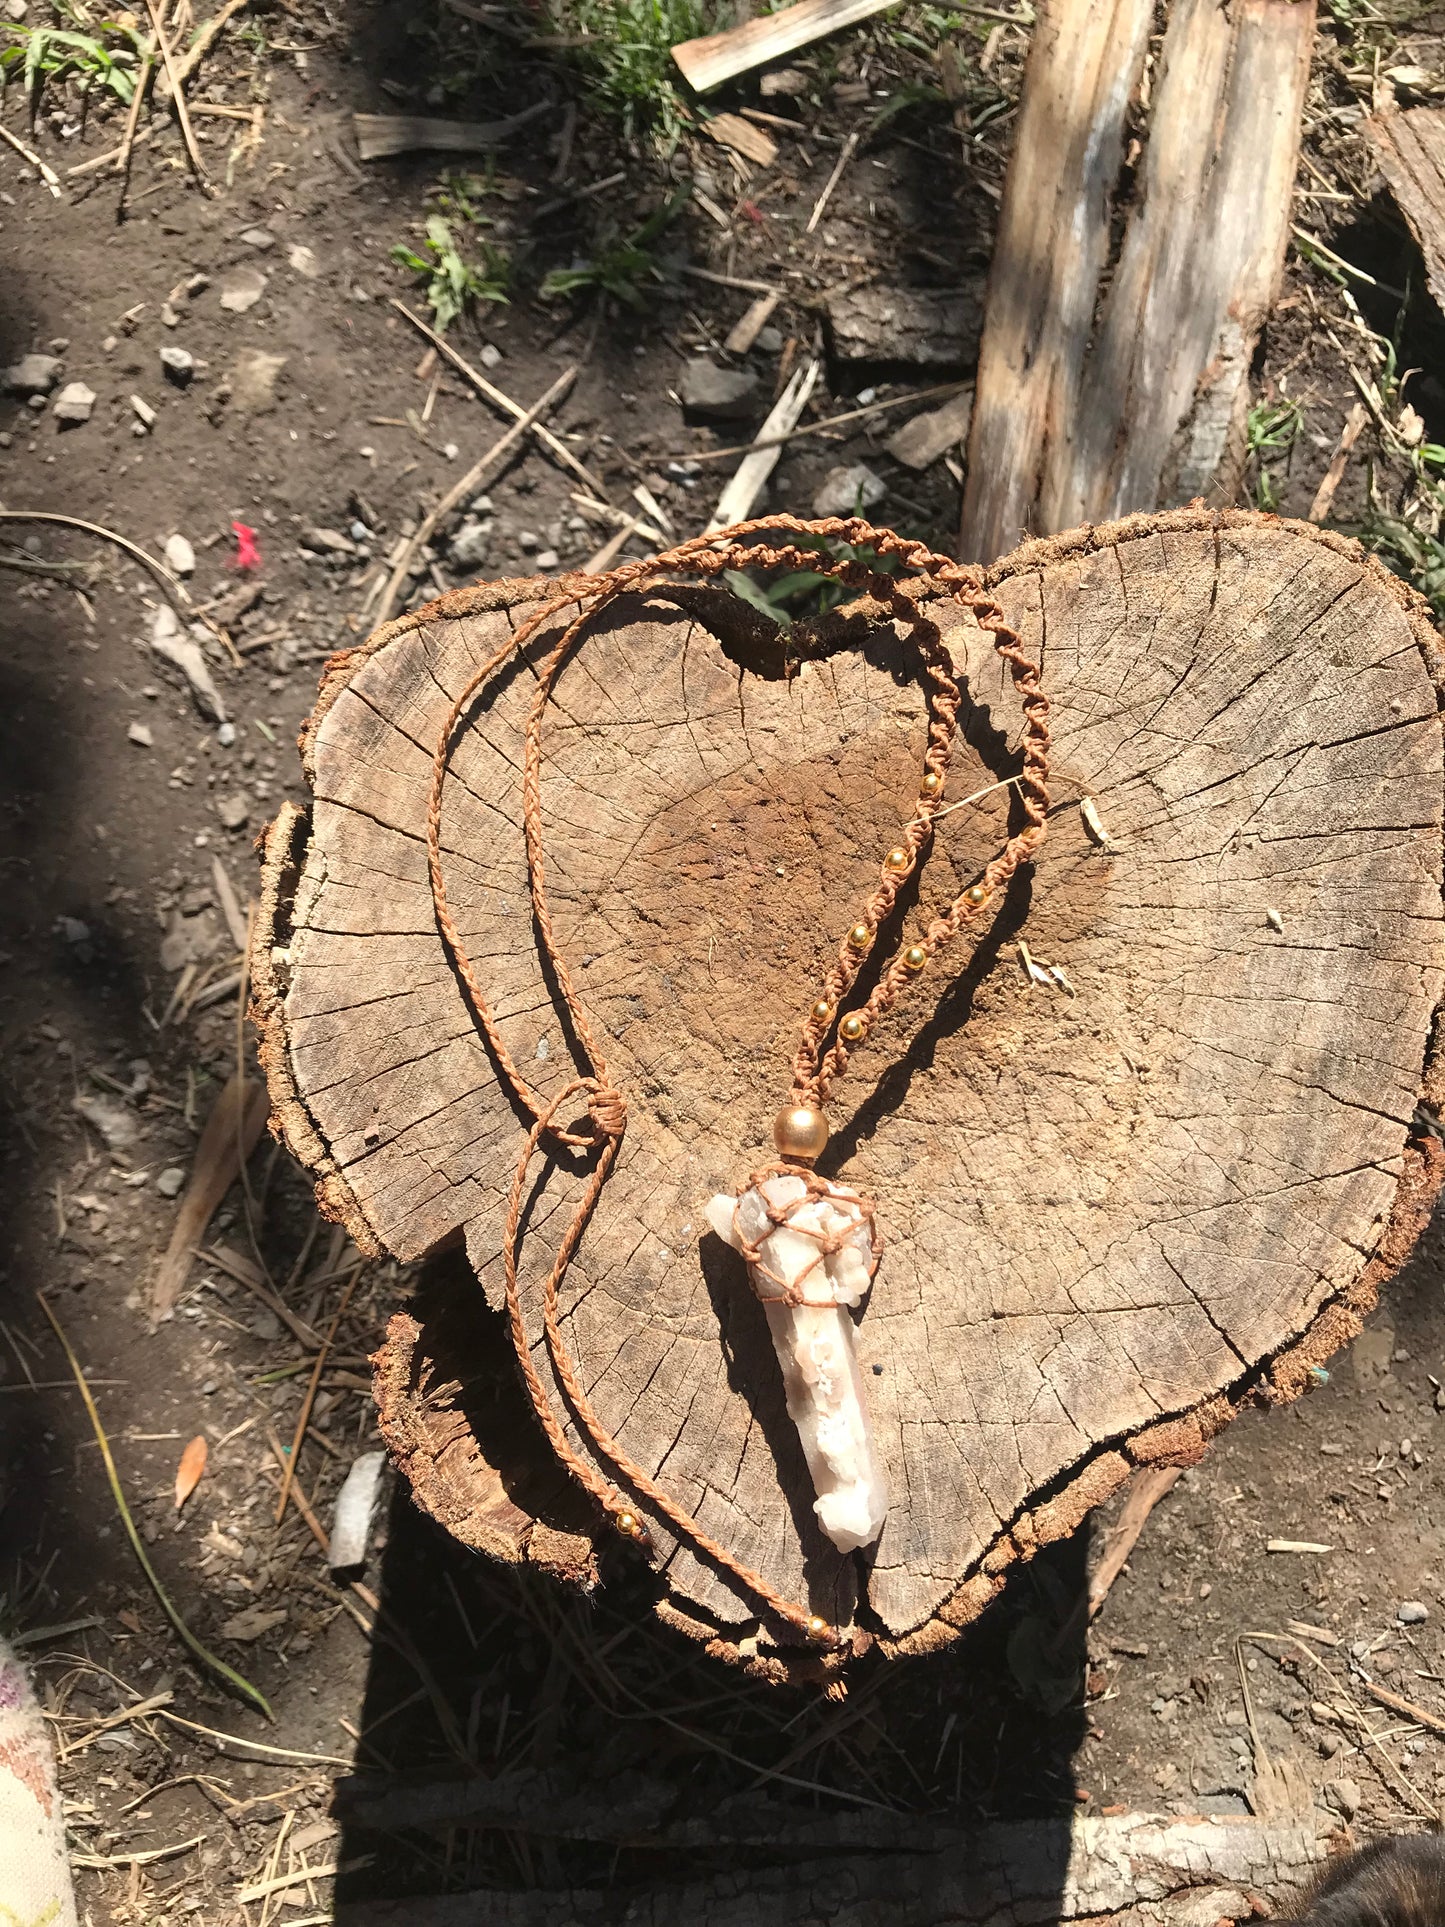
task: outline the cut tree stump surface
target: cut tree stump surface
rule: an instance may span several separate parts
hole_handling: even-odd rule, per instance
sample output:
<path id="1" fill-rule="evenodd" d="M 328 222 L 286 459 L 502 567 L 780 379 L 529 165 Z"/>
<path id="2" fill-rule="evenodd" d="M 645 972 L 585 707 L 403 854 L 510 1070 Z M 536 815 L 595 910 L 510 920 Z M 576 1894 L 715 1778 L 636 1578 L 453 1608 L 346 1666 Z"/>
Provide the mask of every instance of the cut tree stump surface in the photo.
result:
<path id="1" fill-rule="evenodd" d="M 1440 1097 L 1429 1037 L 1442 986 L 1440 658 L 1419 600 L 1345 539 L 1269 518 L 1194 509 L 1031 544 L 990 577 L 1054 702 L 1053 819 L 1031 886 L 1021 878 L 978 948 L 931 972 L 860 1050 L 832 1105 L 831 1165 L 877 1198 L 885 1252 L 858 1339 L 893 1504 L 874 1552 L 845 1558 L 823 1540 L 762 1317 L 735 1256 L 703 1229 L 702 1204 L 765 1158 L 800 1018 L 914 796 L 925 714 L 906 646 L 861 615 L 830 618 L 824 659 L 743 669 L 750 615 L 713 591 L 660 592 L 609 608 L 562 672 L 544 735 L 542 814 L 555 933 L 630 1109 L 621 1157 L 563 1287 L 564 1329 L 603 1422 L 714 1534 L 791 1596 L 908 1651 L 953 1636 L 995 1593 L 1009 1564 L 1072 1528 L 1140 1462 L 1190 1462 L 1247 1396 L 1293 1396 L 1357 1324 L 1429 1215 L 1442 1147 L 1411 1132 L 1417 1105 Z M 253 969 L 277 1126 L 316 1176 L 321 1203 L 366 1245 L 412 1260 L 460 1233 L 482 1288 L 450 1296 L 442 1316 L 398 1317 L 377 1362 L 382 1425 L 421 1502 L 469 1544 L 580 1575 L 592 1572 L 587 1507 L 535 1497 L 542 1446 L 528 1415 L 480 1440 L 466 1401 L 478 1348 L 497 1360 L 501 1229 L 522 1135 L 436 931 L 422 834 L 433 745 L 452 698 L 545 587 L 504 581 L 454 593 L 330 664 L 304 747 L 314 805 L 273 825 Z M 519 820 L 522 736 L 535 678 L 520 661 L 496 680 L 456 740 L 442 823 L 448 894 L 515 1058 L 544 1094 L 574 1075 L 566 1035 L 537 964 Z M 957 800 L 1010 772 L 1021 717 L 987 639 L 950 603 L 938 610 L 972 698 L 948 793 Z M 1004 839 L 1007 790 L 944 818 L 905 926 L 957 894 Z M 755 1652 L 754 1609 L 656 1524 L 669 1616 Z M 577 1176 L 538 1165 L 520 1265 L 541 1369 L 551 1384 L 534 1293 L 577 1196 Z M 1073 990 L 1029 988 L 1015 951 L 1018 937 Z M 1076 803 L 1088 794 L 1110 841 L 1100 848 Z"/>

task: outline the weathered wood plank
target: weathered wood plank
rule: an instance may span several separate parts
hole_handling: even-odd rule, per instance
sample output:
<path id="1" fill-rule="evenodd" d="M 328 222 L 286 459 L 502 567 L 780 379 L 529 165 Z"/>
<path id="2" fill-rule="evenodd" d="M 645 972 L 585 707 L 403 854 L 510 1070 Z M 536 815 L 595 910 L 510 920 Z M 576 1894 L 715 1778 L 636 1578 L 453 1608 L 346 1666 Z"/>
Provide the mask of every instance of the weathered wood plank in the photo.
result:
<path id="1" fill-rule="evenodd" d="M 980 363 L 963 518 L 963 554 L 989 560 L 1027 531 L 1045 533 L 1195 499 L 1231 501 L 1244 455 L 1249 366 L 1282 272 L 1314 22 L 1314 0 L 1173 0 L 1163 46 L 1139 178 L 1117 267 L 1106 275 L 1108 225 L 1118 196 L 1126 37 L 1121 26 L 1105 88 L 1075 81 L 1072 65 L 1091 78 L 1099 62 L 1093 41 L 1109 32 L 1106 9 L 1059 7 L 1057 35 L 1035 42 L 994 267 Z M 1033 95 L 1037 100 L 1037 152 L 1025 139 Z"/>
<path id="2" fill-rule="evenodd" d="M 1108 250 L 1109 228 L 1123 150 L 1125 115 L 1138 81 L 1153 19 L 1152 0 L 1046 0 L 1031 37 L 1020 111 L 989 277 L 964 494 L 961 554 L 990 561 L 1028 534 L 1042 532 L 1036 504 L 1057 445 L 1074 431 L 1086 349 Z"/>

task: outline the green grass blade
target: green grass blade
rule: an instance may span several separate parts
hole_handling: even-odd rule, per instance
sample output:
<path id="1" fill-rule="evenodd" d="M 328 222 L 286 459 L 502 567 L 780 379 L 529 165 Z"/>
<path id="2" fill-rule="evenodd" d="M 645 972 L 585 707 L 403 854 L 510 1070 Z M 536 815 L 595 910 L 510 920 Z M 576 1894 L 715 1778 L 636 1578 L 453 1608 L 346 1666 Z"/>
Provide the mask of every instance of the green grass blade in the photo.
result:
<path id="1" fill-rule="evenodd" d="M 39 1302 L 62 1347 L 86 1407 L 98 1443 L 115 1503 L 130 1544 L 159 1602 L 184 1644 L 204 1667 L 273 1723 L 275 1716 L 265 1696 L 243 1676 L 207 1648 L 191 1630 L 165 1590 L 146 1553 L 126 1501 L 105 1431 L 81 1365 L 45 1296 L 37 1292 Z"/>

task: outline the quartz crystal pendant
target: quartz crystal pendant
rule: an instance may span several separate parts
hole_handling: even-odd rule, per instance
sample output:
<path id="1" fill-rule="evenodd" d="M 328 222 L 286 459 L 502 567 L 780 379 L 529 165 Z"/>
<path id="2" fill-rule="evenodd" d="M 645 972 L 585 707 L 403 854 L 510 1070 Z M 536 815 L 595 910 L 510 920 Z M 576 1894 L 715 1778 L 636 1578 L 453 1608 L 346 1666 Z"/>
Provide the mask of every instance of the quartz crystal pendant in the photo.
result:
<path id="1" fill-rule="evenodd" d="M 886 1484 L 870 1430 L 848 1308 L 861 1302 L 875 1267 L 870 1212 L 856 1192 L 828 1183 L 825 1196 L 812 1195 L 803 1177 L 781 1172 L 762 1179 L 737 1197 L 719 1193 L 706 1206 L 706 1219 L 718 1235 L 747 1258 L 750 1281 L 765 1311 L 784 1379 L 788 1414 L 796 1424 L 817 1495 L 815 1510 L 825 1535 L 846 1553 L 872 1543 L 880 1534 L 887 1510 Z"/>

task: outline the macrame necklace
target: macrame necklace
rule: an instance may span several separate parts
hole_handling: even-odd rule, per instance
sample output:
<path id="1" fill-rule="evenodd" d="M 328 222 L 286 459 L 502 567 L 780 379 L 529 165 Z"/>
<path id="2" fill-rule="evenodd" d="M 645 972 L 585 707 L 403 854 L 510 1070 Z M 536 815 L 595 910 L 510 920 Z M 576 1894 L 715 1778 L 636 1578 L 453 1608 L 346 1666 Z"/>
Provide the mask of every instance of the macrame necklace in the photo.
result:
<path id="1" fill-rule="evenodd" d="M 850 1308 L 860 1303 L 878 1267 L 882 1246 L 872 1201 L 814 1169 L 828 1142 L 827 1101 L 852 1054 L 936 957 L 1004 890 L 1044 837 L 1048 810 L 1048 705 L 1035 667 L 975 571 L 858 519 L 800 522 L 778 515 L 691 540 L 656 558 L 630 563 L 549 600 L 479 669 L 454 701 L 436 743 L 426 825 L 429 872 L 437 920 L 500 1078 L 530 1122 L 511 1187 L 502 1254 L 509 1328 L 528 1396 L 553 1450 L 627 1538 L 648 1547 L 652 1538 L 637 1511 L 645 1503 L 702 1558 L 725 1573 L 771 1618 L 821 1646 L 840 1643 L 834 1627 L 785 1596 L 723 1546 L 610 1435 L 593 1407 L 560 1330 L 557 1294 L 623 1143 L 627 1112 L 553 933 L 546 890 L 540 800 L 543 722 L 559 673 L 593 616 L 623 593 L 664 592 L 679 573 L 715 580 L 729 569 L 812 569 L 874 599 L 911 633 L 929 706 L 927 740 L 914 814 L 882 860 L 877 884 L 841 942 L 793 1057 L 791 1091 L 773 1126 L 777 1159 L 753 1171 L 738 1196 L 720 1195 L 706 1208 L 710 1225 L 743 1256 L 772 1333 L 788 1398 L 818 1495 L 815 1508 L 824 1532 L 844 1551 L 872 1543 L 883 1526 L 886 1496 L 854 1355 Z M 532 908 L 541 951 L 570 1017 L 576 1047 L 587 1068 L 548 1099 L 531 1089 L 506 1046 L 448 903 L 441 858 L 441 812 L 448 765 L 457 728 L 480 689 L 560 612 L 582 604 L 541 664 L 526 733 L 521 810 Z M 939 629 L 906 584 L 919 577 L 932 580 L 970 611 L 1010 670 L 1024 713 L 1022 764 L 1015 780 L 1023 824 L 961 894 L 883 967 L 866 999 L 853 997 L 862 969 L 892 919 L 900 889 L 926 858 L 943 799 L 962 697 Z M 528 1169 L 543 1142 L 582 1155 L 589 1167 L 578 1204 L 540 1290 L 548 1358 L 576 1425 L 615 1479 L 572 1445 L 534 1361 L 518 1284 L 518 1251 Z M 800 535 L 865 548 L 899 563 L 899 580 L 863 562 L 798 548 L 785 538 Z M 560 1121 L 585 1104 L 586 1123 Z"/>

